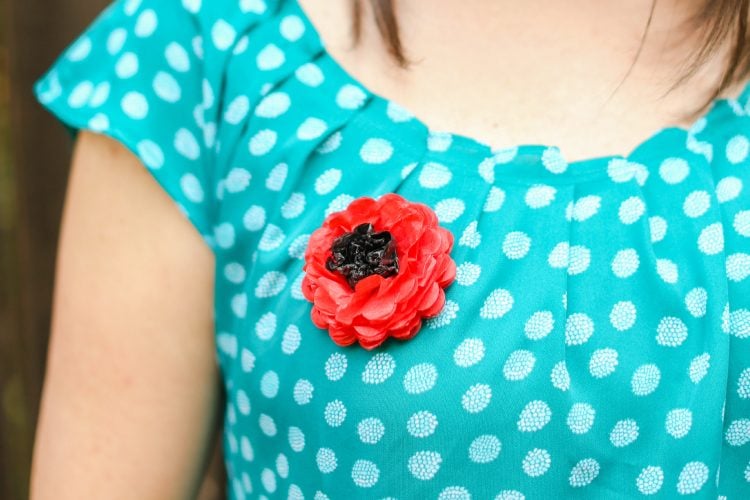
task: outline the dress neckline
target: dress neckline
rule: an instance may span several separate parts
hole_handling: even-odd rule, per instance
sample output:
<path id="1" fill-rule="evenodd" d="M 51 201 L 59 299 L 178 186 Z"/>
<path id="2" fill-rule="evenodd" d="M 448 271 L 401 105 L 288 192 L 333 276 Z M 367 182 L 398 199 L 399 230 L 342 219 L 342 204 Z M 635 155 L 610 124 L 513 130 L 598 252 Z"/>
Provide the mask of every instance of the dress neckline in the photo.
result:
<path id="1" fill-rule="evenodd" d="M 474 155 L 480 158 L 504 158 L 522 156 L 544 162 L 546 157 L 553 157 L 567 167 L 572 167 L 577 175 L 585 175 L 601 171 L 602 167 L 613 162 L 618 163 L 639 163 L 648 158 L 654 145 L 663 141 L 682 144 L 685 152 L 692 153 L 689 144 L 696 134 L 706 131 L 709 124 L 721 123 L 721 118 L 737 114 L 737 109 L 741 109 L 738 103 L 747 100 L 750 107 L 750 79 L 742 85 L 739 95 L 735 97 L 719 97 L 714 99 L 705 111 L 688 126 L 674 125 L 666 125 L 654 131 L 625 153 L 616 153 L 586 157 L 576 160 L 568 161 L 560 147 L 553 144 L 537 143 L 521 143 L 512 146 L 497 148 L 480 139 L 467 134 L 434 128 L 406 106 L 373 90 L 356 77 L 329 52 L 316 26 L 298 0 L 288 0 L 290 13 L 296 15 L 305 27 L 303 34 L 310 49 L 327 59 L 333 68 L 346 83 L 358 87 L 371 99 L 384 109 L 396 109 L 409 118 L 408 123 L 422 136 L 428 141 L 436 137 L 450 138 L 451 148 L 459 153 Z"/>

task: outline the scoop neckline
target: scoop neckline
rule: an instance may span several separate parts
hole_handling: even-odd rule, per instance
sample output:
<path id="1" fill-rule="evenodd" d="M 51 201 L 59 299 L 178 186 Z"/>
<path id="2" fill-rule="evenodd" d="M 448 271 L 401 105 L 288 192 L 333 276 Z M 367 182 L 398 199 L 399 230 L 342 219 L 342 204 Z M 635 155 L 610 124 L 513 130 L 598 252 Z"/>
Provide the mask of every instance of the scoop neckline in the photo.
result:
<path id="1" fill-rule="evenodd" d="M 427 140 L 435 136 L 446 136 L 451 138 L 451 148 L 484 159 L 507 155 L 510 151 L 515 155 L 524 155 L 542 162 L 543 156 L 551 151 L 567 166 L 564 172 L 576 177 L 607 174 L 606 166 L 612 162 L 641 164 L 652 145 L 662 139 L 672 139 L 679 134 L 686 154 L 691 152 L 687 143 L 691 135 L 704 131 L 708 123 L 713 123 L 724 113 L 731 110 L 731 105 L 740 101 L 745 97 L 750 97 L 750 79 L 743 84 L 737 97 L 718 97 L 712 100 L 708 108 L 687 126 L 675 125 L 667 125 L 659 128 L 652 132 L 625 153 L 616 153 L 590 156 L 570 161 L 558 145 L 539 142 L 517 144 L 505 147 L 495 147 L 480 139 L 468 134 L 435 128 L 407 106 L 372 89 L 357 78 L 330 53 L 318 29 L 298 0 L 288 0 L 291 10 L 302 22 L 305 28 L 302 36 L 306 37 L 311 48 L 330 61 L 333 67 L 347 83 L 359 87 L 369 98 L 374 100 L 384 108 L 395 107 L 409 116 L 408 123 Z M 550 171 L 551 175 L 561 177 L 560 173 Z M 405 141 L 399 141 L 406 146 L 410 145 Z"/>

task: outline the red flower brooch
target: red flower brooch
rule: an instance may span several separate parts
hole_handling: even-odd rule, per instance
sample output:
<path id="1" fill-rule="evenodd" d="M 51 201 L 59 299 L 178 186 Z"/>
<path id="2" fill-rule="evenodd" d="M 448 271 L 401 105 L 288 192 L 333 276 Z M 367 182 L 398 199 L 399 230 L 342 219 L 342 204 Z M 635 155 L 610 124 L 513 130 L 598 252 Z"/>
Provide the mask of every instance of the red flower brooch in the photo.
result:
<path id="1" fill-rule="evenodd" d="M 439 225 L 436 214 L 425 204 L 411 202 L 394 193 L 387 193 L 376 199 L 363 197 L 353 200 L 346 209 L 328 215 L 321 226 L 311 234 L 305 253 L 304 275 L 301 285 L 303 296 L 313 303 L 311 318 L 316 327 L 328 330 L 330 336 L 337 345 L 344 346 L 357 342 L 367 350 L 375 349 L 389 337 L 405 340 L 414 337 L 422 325 L 422 319 L 437 315 L 445 303 L 444 288 L 455 279 L 456 265 L 450 254 L 454 240 L 452 233 Z"/>

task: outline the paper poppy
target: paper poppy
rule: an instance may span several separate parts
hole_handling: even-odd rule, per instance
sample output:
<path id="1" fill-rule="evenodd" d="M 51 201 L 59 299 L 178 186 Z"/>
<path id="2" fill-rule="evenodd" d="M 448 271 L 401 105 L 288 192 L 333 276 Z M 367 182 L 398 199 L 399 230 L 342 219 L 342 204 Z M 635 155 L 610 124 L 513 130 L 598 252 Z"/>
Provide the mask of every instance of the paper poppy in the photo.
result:
<path id="1" fill-rule="evenodd" d="M 432 209 L 425 204 L 409 201 L 396 193 L 387 193 L 378 198 L 362 197 L 353 200 L 346 209 L 329 214 L 320 227 L 311 234 L 305 253 L 301 289 L 305 298 L 313 303 L 311 318 L 316 327 L 328 330 L 330 336 L 337 345 L 346 346 L 357 342 L 368 351 L 377 347 L 389 337 L 405 340 L 414 337 L 421 327 L 422 319 L 437 315 L 445 304 L 444 288 L 455 279 L 456 265 L 450 254 L 454 241 L 452 232 L 438 225 L 438 218 Z"/>

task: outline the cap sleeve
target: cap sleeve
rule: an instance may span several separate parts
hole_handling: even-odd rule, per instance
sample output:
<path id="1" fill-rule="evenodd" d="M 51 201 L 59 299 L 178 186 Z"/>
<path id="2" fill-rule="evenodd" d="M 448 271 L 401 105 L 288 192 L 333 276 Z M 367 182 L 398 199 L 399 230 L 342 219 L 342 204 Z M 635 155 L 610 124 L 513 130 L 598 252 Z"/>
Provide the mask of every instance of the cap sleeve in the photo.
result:
<path id="1" fill-rule="evenodd" d="M 211 249 L 215 249 L 213 233 L 216 198 L 215 152 L 217 148 L 216 132 L 220 124 L 218 111 L 225 64 L 242 31 L 247 29 L 259 12 L 240 8 L 241 2 L 203 2 L 196 0 L 115 0 L 95 20 L 62 54 L 33 87 L 38 101 L 64 124 L 74 136 L 81 128 L 104 134 L 120 142 L 136 155 L 202 236 Z"/>
<path id="2" fill-rule="evenodd" d="M 724 134 L 715 151 L 713 164 L 717 199 L 719 203 L 723 226 L 728 298 L 722 319 L 723 330 L 729 334 L 729 357 L 724 415 L 722 451 L 719 492 L 732 496 L 741 492 L 750 495 L 750 91 L 745 91 L 739 101 L 733 103 L 737 114 L 726 134 Z"/>

